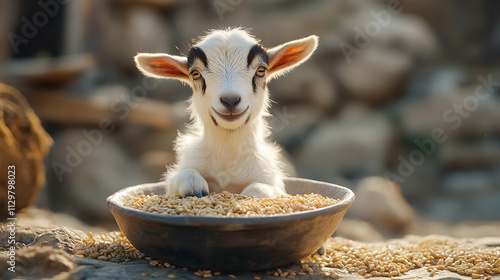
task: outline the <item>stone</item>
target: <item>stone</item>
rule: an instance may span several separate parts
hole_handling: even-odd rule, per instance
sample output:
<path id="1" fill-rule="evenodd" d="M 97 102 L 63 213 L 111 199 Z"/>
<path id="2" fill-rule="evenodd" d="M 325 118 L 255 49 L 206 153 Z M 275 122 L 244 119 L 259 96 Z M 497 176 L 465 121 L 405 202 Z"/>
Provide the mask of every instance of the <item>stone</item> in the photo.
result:
<path id="1" fill-rule="evenodd" d="M 468 172 L 453 172 L 445 175 L 443 179 L 442 187 L 447 196 L 454 197 L 460 197 L 471 196 L 478 193 L 486 193 L 494 189 L 495 182 L 494 177 L 491 172 L 485 171 L 472 171 Z"/>
<path id="2" fill-rule="evenodd" d="M 173 37 L 171 28 L 160 11 L 151 6 L 143 5 L 122 6 L 121 13 L 110 13 L 106 15 L 108 24 L 104 25 L 106 37 L 101 41 L 103 45 L 102 47 L 106 57 L 126 71 L 135 73 L 137 72 L 133 58 L 138 52 L 151 53 L 169 53 L 173 50 L 172 37 Z"/>
<path id="3" fill-rule="evenodd" d="M 384 105 L 400 96 L 406 88 L 411 70 L 418 59 L 431 57 L 435 55 L 437 50 L 437 40 L 436 35 L 425 20 L 419 17 L 401 13 L 391 13 L 387 6 L 379 5 L 363 5 L 352 10 L 358 11 L 346 19 L 340 20 L 336 30 L 340 34 L 344 34 L 340 42 L 336 37 L 333 41 L 328 35 L 326 39 L 331 41 L 332 49 L 338 49 L 342 55 L 342 59 L 334 64 L 335 73 L 340 79 L 339 83 L 341 88 L 345 88 L 348 94 L 358 101 L 374 106 Z M 386 19 L 380 20 L 381 14 Z M 401 5 L 404 12 L 405 5 Z"/>
<path id="4" fill-rule="evenodd" d="M 58 14 L 60 10 L 64 10 L 64 21 L 60 23 L 65 26 L 62 32 L 61 38 L 59 43 L 61 46 L 61 52 L 65 54 L 78 54 L 86 51 L 92 43 L 98 40 L 97 32 L 92 32 L 96 25 L 92 25 L 95 18 L 91 16 L 100 9 L 99 5 L 93 2 L 91 3 L 76 2 L 60 3 L 47 2 L 45 8 L 41 8 L 47 12 L 52 18 L 53 14 Z M 49 12 L 50 9 L 56 9 L 57 6 L 57 12 Z M 50 7 L 55 4 L 54 8 Z M 57 4 L 63 4 L 60 6 Z"/>
<path id="5" fill-rule="evenodd" d="M 31 244 L 37 236 L 45 234 L 50 232 L 55 228 L 52 226 L 43 226 L 21 225 L 17 225 L 15 239 L 19 246 Z M 7 223 L 0 225 L 0 239 L 2 242 L 2 244 L 7 244 L 10 232 L 10 230 Z"/>
<path id="6" fill-rule="evenodd" d="M 163 175 L 167 170 L 166 167 L 171 165 L 175 163 L 175 155 L 173 152 L 163 151 L 151 151 L 143 154 L 139 159 L 140 165 L 144 167 L 148 175 L 148 177 L 161 179 Z"/>
<path id="7" fill-rule="evenodd" d="M 272 116 L 270 117 L 269 122 L 272 133 L 272 139 L 279 143 L 283 147 L 288 148 L 295 147 L 303 141 L 315 126 L 323 120 L 326 115 L 320 111 L 311 106 L 301 105 L 285 105 L 283 106 L 273 106 L 270 112 Z"/>
<path id="8" fill-rule="evenodd" d="M 447 56 L 459 58 L 462 62 L 473 61 L 480 61 L 485 58 L 486 42 L 495 40 L 496 36 L 492 36 L 495 24 L 496 17 L 484 11 L 496 9 L 499 7 L 494 5 L 491 6 L 487 3 L 478 1 L 470 2 L 462 2 L 451 5 L 451 2 L 420 1 L 405 6 L 405 12 L 424 18 L 432 27 L 439 36 L 439 41 L 446 47 L 445 51 Z M 464 24 L 459 21 L 466 16 L 469 22 L 475 24 Z M 473 35 L 477 40 L 468 40 Z M 450 11 L 452 8 L 453 13 L 448 13 L 443 11 Z M 489 26 L 488 30 L 483 29 L 484 26 Z M 499 48 L 491 49 L 492 53 Z M 461 46 L 458 48 L 451 47 L 459 45 Z M 488 59 L 495 59 L 488 55 Z"/>
<path id="9" fill-rule="evenodd" d="M 306 63 L 283 77 L 272 81 L 269 85 L 269 90 L 271 94 L 271 98 L 279 104 L 283 104 L 298 103 L 302 105 L 313 107 L 318 111 L 328 112 L 334 106 L 338 99 L 338 93 L 336 88 L 331 79 L 320 69 L 314 64 L 310 63 Z"/>
<path id="10" fill-rule="evenodd" d="M 447 95 L 451 92 L 460 87 L 461 85 L 469 83 L 467 75 L 465 70 L 454 67 L 444 67 L 441 69 L 436 69 L 431 76 L 419 76 L 415 77 L 411 84 L 410 84 L 407 97 L 411 99 L 416 100 L 432 95 L 440 95 L 442 94 Z"/>
<path id="11" fill-rule="evenodd" d="M 52 246 L 50 247 L 61 249 L 71 254 L 72 249 L 77 245 L 87 238 L 87 236 L 84 232 L 72 229 L 65 227 L 61 227 L 44 234 L 36 236 L 31 245 L 36 246 Z"/>
<path id="12" fill-rule="evenodd" d="M 343 218 L 341 223 L 333 235 L 340 237 L 357 241 L 366 242 L 379 242 L 384 240 L 384 237 L 368 222 L 363 220 L 357 219 L 353 219 Z"/>
<path id="13" fill-rule="evenodd" d="M 499 204 L 500 198 L 499 181 L 495 181 L 497 189 L 498 190 L 494 190 L 486 192 L 478 190 L 475 194 L 470 195 L 465 201 L 463 208 L 466 208 L 460 213 L 464 213 L 461 218 L 468 220 L 480 220 L 484 221 L 493 220 L 500 220 L 500 202 Z"/>
<path id="14" fill-rule="evenodd" d="M 220 26 L 221 22 L 217 16 L 214 9 L 213 2 L 207 3 L 207 5 L 200 5 L 194 2 L 184 2 L 174 12 L 169 14 L 169 17 L 178 32 L 176 32 L 176 43 L 179 47 L 183 46 L 184 48 L 180 50 L 175 50 L 173 54 L 178 55 L 179 53 L 183 53 L 187 54 L 188 50 L 187 44 L 191 43 L 194 38 L 198 38 L 198 36 L 203 35 L 208 26 Z M 223 13 L 225 16 L 232 15 L 232 12 Z M 245 26 L 241 21 L 238 25 Z M 230 24 L 226 25 L 225 21 L 224 26 L 232 26 Z"/>
<path id="15" fill-rule="evenodd" d="M 359 182 L 354 191 L 356 195 L 356 200 L 349 210 L 353 215 L 371 223 L 379 230 L 383 233 L 402 234 L 410 232 L 415 222 L 416 216 L 412 207 L 401 194 L 400 187 L 396 184 L 381 177 L 368 177 Z"/>
<path id="16" fill-rule="evenodd" d="M 400 184 L 403 196 L 408 199 L 411 204 L 418 209 L 425 209 L 429 201 L 429 197 L 434 196 L 438 196 L 440 192 L 442 183 L 441 178 L 439 162 L 433 157 L 425 157 L 423 162 L 413 162 L 420 164 L 416 165 L 411 164 L 410 159 L 410 155 L 417 149 L 415 148 L 410 151 L 399 151 L 389 157 L 395 161 L 388 167 L 388 172 L 384 172 L 384 177 L 397 183 Z"/>
<path id="17" fill-rule="evenodd" d="M 443 131 L 442 142 L 447 141 L 451 139 L 456 140 L 475 138 L 475 139 L 487 137 L 490 135 L 494 135 L 500 132 L 500 127 L 497 123 L 490 120 L 500 119 L 499 102 L 493 98 L 493 94 L 489 93 L 485 90 L 477 92 L 476 90 L 481 83 L 477 80 L 475 85 L 462 87 L 448 90 L 440 93 L 433 93 L 427 97 L 404 105 L 401 109 L 400 120 L 404 134 L 431 138 L 436 129 L 440 129 Z"/>
<path id="18" fill-rule="evenodd" d="M 387 155 L 393 136 L 393 130 L 387 117 L 381 114 L 372 112 L 364 107 L 352 106 L 347 106 L 339 118 L 326 120 L 316 127 L 295 154 L 296 165 L 299 175 L 303 177 L 332 182 L 338 177 L 355 178 L 384 173 Z"/>
<path id="19" fill-rule="evenodd" d="M 16 89 L 5 84 L 0 83 L 0 148 L 0 167 L 3 171 L 4 175 L 0 177 L 0 220 L 13 216 L 14 212 L 8 214 L 8 201 L 15 201 L 15 212 L 35 204 L 41 190 L 45 184 L 45 170 L 44 161 L 53 142 L 51 137 L 47 133 L 41 125 L 40 121 L 22 94 Z M 8 197 L 9 190 L 15 194 L 13 199 Z"/>
<path id="20" fill-rule="evenodd" d="M 485 139 L 484 140 L 474 141 L 469 141 L 465 143 L 447 142 L 440 145 L 439 160 L 441 165 L 448 169 L 463 170 L 472 170 L 491 167 L 492 166 L 500 166 L 500 141 Z"/>
<path id="21" fill-rule="evenodd" d="M 49 246 L 34 246 L 18 250 L 15 257 L 15 272 L 8 271 L 7 261 L 9 258 L 5 252 L 0 253 L 0 277 L 3 279 L 8 279 L 14 276 L 18 279 L 68 279 L 70 270 L 71 271 L 77 266 L 71 255 L 60 249 L 55 249 Z"/>
<path id="22" fill-rule="evenodd" d="M 315 30 L 316 35 L 320 36 L 320 46 L 314 56 L 331 52 L 335 49 L 338 49 L 338 44 L 333 46 L 329 44 L 333 40 L 323 45 L 323 37 L 327 35 L 330 39 L 338 34 L 346 35 L 342 38 L 352 35 L 338 27 L 342 25 L 348 27 L 352 33 L 353 24 L 349 20 L 361 12 L 381 7 L 378 3 L 370 1 L 335 1 L 321 0 L 308 3 L 297 2 L 292 5 L 286 1 L 278 1 L 271 3 L 261 2 L 255 2 L 252 12 L 247 12 L 243 9 L 235 9 L 234 17 L 228 18 L 228 23 L 233 25 L 248 24 L 245 26 L 252 26 L 255 34 L 271 34 L 268 36 L 260 36 L 264 41 L 265 46 L 272 47 L 294 39 L 297 39 L 311 35 L 311 29 Z M 286 11 L 286 13 L 268 13 L 272 9 Z M 276 22 L 285 22 L 288 24 L 276 24 Z"/>
<path id="23" fill-rule="evenodd" d="M 433 234 L 444 235 L 456 238 L 481 238 L 481 243 L 486 242 L 491 238 L 496 238 L 498 241 L 498 234 L 494 234 L 500 232 L 500 221 L 460 221 L 455 223 L 450 219 L 442 220 L 442 221 L 435 219 L 441 217 L 434 217 L 431 219 L 418 219 L 412 233 L 416 235 L 423 236 Z M 491 242 L 490 244 L 495 244 L 495 242 Z"/>
<path id="24" fill-rule="evenodd" d="M 14 30 L 17 20 L 20 20 L 16 16 L 19 12 L 20 4 L 16 2 L 6 1 L 0 2 L 0 16 L 4 22 L 0 27 L 0 34 L 5 34 L 3 35 L 10 39 L 9 35 L 9 31 Z M 5 42 L 0 44 L 0 61 L 4 61 L 8 58 L 11 53 L 17 53 L 20 51 L 20 47 L 13 47 L 16 45 L 11 43 L 7 43 L 8 40 L 5 40 Z"/>
<path id="25" fill-rule="evenodd" d="M 117 0 L 118 1 L 115 1 L 121 5 L 144 5 L 153 7 L 157 9 L 164 9 L 173 8 L 182 2 L 181 0 L 166 0 L 168 1 L 162 0 Z"/>
<path id="26" fill-rule="evenodd" d="M 411 57 L 404 53 L 374 48 L 366 48 L 349 62 L 345 61 L 336 66 L 341 86 L 356 100 L 365 104 L 376 106 L 382 105 L 400 95 L 406 84 L 411 66 Z"/>
<path id="27" fill-rule="evenodd" d="M 54 135 L 56 145 L 52 149 L 48 159 L 49 171 L 47 172 L 49 205 L 53 211 L 64 212 L 75 216 L 86 222 L 91 221 L 95 224 L 100 222 L 109 223 L 113 222 L 112 216 L 106 207 L 106 198 L 115 192 L 129 186 L 150 182 L 158 182 L 159 177 L 149 178 L 144 168 L 123 149 L 118 134 L 104 134 L 102 138 L 89 136 L 85 129 L 69 129 Z"/>
<path id="28" fill-rule="evenodd" d="M 436 220 L 441 221 L 457 222 L 458 220 L 465 219 L 464 214 L 464 199 L 443 197 L 444 196 L 438 196 L 434 197 L 428 201 L 422 214 L 424 217 L 428 217 Z"/>
<path id="29" fill-rule="evenodd" d="M 34 246 L 50 246 L 56 249 L 60 249 L 70 253 L 73 248 L 84 239 L 88 237 L 84 232 L 66 227 L 62 227 L 51 224 L 44 226 L 39 226 L 23 222 L 16 224 L 16 232 L 15 239 L 19 246 L 25 245 Z M 0 228 L 0 239 L 3 244 L 7 244 L 10 232 L 10 228 L 8 228 L 8 224 L 3 224 Z"/>
<path id="30" fill-rule="evenodd" d="M 3 64 L 2 69 L 0 69 L 0 75 L 8 77 L 10 79 L 14 80 L 18 79 L 22 81 L 27 81 L 48 86 L 62 86 L 74 81 L 88 70 L 95 66 L 96 62 L 94 55 L 90 53 L 79 53 L 81 54 L 67 55 L 56 57 L 39 57 L 10 60 Z M 19 83 L 18 86 L 26 86 L 26 83 Z"/>
<path id="31" fill-rule="evenodd" d="M 150 152 L 173 152 L 175 139 L 177 139 L 178 131 L 174 129 L 162 130 L 151 130 L 135 126 L 125 128 L 120 132 L 123 143 L 127 151 L 135 158 L 139 158 Z"/>
<path id="32" fill-rule="evenodd" d="M 25 226 L 31 228 L 37 227 L 40 228 L 46 228 L 48 229 L 60 227 L 66 227 L 77 230 L 85 232 L 102 232 L 107 231 L 107 229 L 100 227 L 87 224 L 83 222 L 75 217 L 61 212 L 55 213 L 45 208 L 28 207 L 21 210 L 16 214 L 16 218 L 18 219 L 16 224 L 23 228 Z M 38 235 L 42 235 L 41 231 Z M 43 205 L 38 207 L 44 207 Z"/>
<path id="33" fill-rule="evenodd" d="M 426 20 L 418 16 L 403 13 L 393 17 L 387 26 L 384 26 L 382 31 L 379 36 L 375 37 L 373 44 L 378 46 L 382 46 L 397 52 L 397 51 L 406 53 L 411 55 L 412 58 L 429 58 L 435 56 L 438 50 L 438 40 L 435 32 Z"/>

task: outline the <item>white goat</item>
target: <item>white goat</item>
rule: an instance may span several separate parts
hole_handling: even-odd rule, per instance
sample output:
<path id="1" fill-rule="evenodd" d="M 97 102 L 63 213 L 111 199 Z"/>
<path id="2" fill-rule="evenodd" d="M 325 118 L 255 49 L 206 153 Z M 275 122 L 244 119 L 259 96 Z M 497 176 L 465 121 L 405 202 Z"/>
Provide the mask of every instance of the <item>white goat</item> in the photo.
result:
<path id="1" fill-rule="evenodd" d="M 264 49 L 256 39 L 243 29 L 232 29 L 211 31 L 191 48 L 187 57 L 176 56 L 167 54 L 138 54 L 135 58 L 136 66 L 148 77 L 177 79 L 191 86 L 193 93 L 190 103 L 190 112 L 192 120 L 187 133 L 178 136 L 176 142 L 177 164 L 169 168 L 165 176 L 167 187 L 167 194 L 178 194 L 182 196 L 202 196 L 212 192 L 220 192 L 224 190 L 249 196 L 264 197 L 274 197 L 285 193 L 279 148 L 268 140 L 270 133 L 266 120 L 270 101 L 267 85 L 268 81 L 283 74 L 305 61 L 312 55 L 318 44 L 318 37 L 314 35 L 287 43 L 268 50 Z"/>

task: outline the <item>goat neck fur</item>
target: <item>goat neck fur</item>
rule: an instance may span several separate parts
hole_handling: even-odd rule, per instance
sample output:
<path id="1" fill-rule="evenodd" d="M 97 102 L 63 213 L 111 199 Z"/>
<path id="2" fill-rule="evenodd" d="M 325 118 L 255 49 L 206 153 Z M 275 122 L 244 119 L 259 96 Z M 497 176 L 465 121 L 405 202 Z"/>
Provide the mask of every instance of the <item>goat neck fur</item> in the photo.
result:
<path id="1" fill-rule="evenodd" d="M 187 57 L 164 54 L 138 54 L 135 59 L 138 68 L 147 76 L 159 78 L 177 79 L 189 85 L 193 91 L 189 107 L 192 121 L 185 134 L 179 134 L 176 143 L 177 163 L 168 169 L 165 178 L 168 194 L 178 194 L 182 196 L 202 196 L 212 192 L 228 191 L 261 198 L 278 196 L 285 193 L 279 148 L 268 140 L 270 132 L 266 119 L 270 102 L 267 84 L 271 79 L 278 77 L 305 61 L 312 55 L 318 44 L 318 37 L 314 35 L 266 50 L 261 43 L 242 28 L 215 30 L 203 37 L 191 48 Z"/>

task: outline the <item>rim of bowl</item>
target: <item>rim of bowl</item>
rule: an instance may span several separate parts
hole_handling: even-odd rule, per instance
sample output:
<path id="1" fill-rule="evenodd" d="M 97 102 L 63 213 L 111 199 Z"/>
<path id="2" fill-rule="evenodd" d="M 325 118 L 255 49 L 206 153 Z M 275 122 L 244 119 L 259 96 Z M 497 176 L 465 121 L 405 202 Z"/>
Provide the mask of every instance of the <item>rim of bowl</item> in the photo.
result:
<path id="1" fill-rule="evenodd" d="M 170 225 L 195 226 L 217 226 L 240 225 L 260 225 L 275 224 L 279 222 L 286 222 L 292 220 L 311 218 L 317 216 L 331 214 L 344 211 L 354 202 L 355 194 L 348 188 L 330 183 L 301 178 L 289 177 L 284 180 L 292 180 L 297 182 L 316 183 L 326 184 L 332 187 L 338 188 L 342 190 L 346 193 L 344 197 L 335 199 L 340 199 L 339 203 L 317 209 L 285 214 L 281 214 L 265 216 L 249 217 L 211 217 L 201 216 L 179 215 L 170 215 L 146 212 L 124 206 L 117 201 L 119 197 L 126 195 L 129 192 L 138 188 L 156 185 L 160 183 L 153 183 L 131 186 L 118 191 L 108 197 L 106 202 L 107 208 L 111 211 L 113 215 L 117 212 L 128 216 Z"/>

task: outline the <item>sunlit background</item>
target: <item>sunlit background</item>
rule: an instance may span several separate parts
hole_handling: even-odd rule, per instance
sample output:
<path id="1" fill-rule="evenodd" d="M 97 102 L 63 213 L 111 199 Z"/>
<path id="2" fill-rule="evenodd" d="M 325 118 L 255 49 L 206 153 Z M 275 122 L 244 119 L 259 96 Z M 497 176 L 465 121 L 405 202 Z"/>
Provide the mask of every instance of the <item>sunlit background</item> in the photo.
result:
<path id="1" fill-rule="evenodd" d="M 193 39 L 210 29 L 238 26 L 247 27 L 267 48 L 313 34 L 320 36 L 320 45 L 310 60 L 285 76 L 269 84 L 273 105 L 271 112 L 272 139 L 282 146 L 290 175 L 340 184 L 355 190 L 357 199 L 336 234 L 368 241 L 411 233 L 421 234 L 440 233 L 458 236 L 499 235 L 500 201 L 500 1 L 352 1 L 308 0 L 243 1 L 239 0 L 182 1 L 169 0 L 6 1 L 0 1 L 0 82 L 13 86 L 24 95 L 54 142 L 45 160 L 46 185 L 40 193 L 26 187 L 38 207 L 55 212 L 58 219 L 70 219 L 61 213 L 69 214 L 90 225 L 111 229 L 117 227 L 105 204 L 106 197 L 127 186 L 160 180 L 166 166 L 174 163 L 173 140 L 189 120 L 185 110 L 191 90 L 177 81 L 145 78 L 137 71 L 132 58 L 138 52 L 163 52 L 177 55 L 186 54 Z M 33 161 L 17 165 L 18 170 L 25 169 L 23 176 L 43 177 L 43 169 L 36 165 L 44 156 L 42 151 Z M 0 153 L 4 168 L 11 154 L 4 145 Z M 31 130 L 22 135 L 38 139 L 37 131 Z"/>

